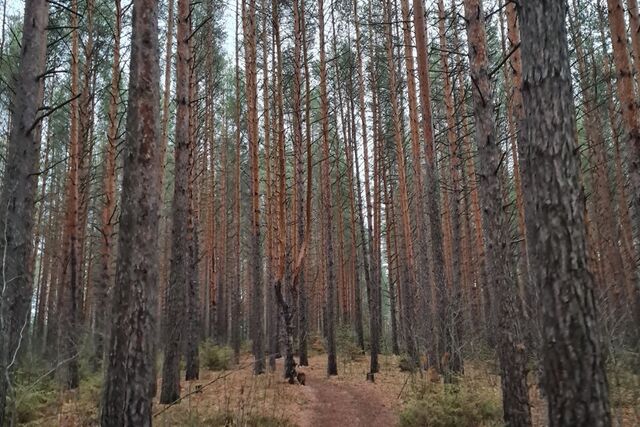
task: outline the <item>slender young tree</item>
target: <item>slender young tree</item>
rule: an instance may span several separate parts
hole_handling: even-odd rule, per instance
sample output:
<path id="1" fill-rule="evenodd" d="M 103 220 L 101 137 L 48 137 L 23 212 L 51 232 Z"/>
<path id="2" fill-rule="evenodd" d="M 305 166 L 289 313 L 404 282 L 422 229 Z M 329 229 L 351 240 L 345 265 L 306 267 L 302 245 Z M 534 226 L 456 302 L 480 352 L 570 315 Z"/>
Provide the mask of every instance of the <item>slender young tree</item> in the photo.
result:
<path id="1" fill-rule="evenodd" d="M 190 112 L 189 103 L 190 66 L 191 56 L 189 44 L 189 34 L 190 4 L 188 0 L 178 0 L 177 24 L 176 89 L 177 106 L 175 132 L 175 170 L 174 195 L 172 205 L 172 251 L 170 276 L 167 294 L 167 334 L 165 343 L 160 403 L 172 403 L 180 397 L 180 359 L 184 342 L 183 333 L 186 326 L 184 312 L 186 308 L 186 293 L 190 278 L 191 248 L 193 237 L 189 227 L 190 217 L 190 154 L 189 117 Z"/>
<path id="2" fill-rule="evenodd" d="M 240 298 L 241 272 L 241 171 L 241 95 L 240 87 L 241 83 L 239 61 L 239 53 L 236 53 L 235 68 L 235 107 L 234 112 L 235 136 L 234 195 L 233 199 L 234 205 L 234 266 L 235 270 L 233 288 L 230 297 L 231 302 L 230 331 L 230 338 L 234 353 L 234 361 L 239 364 L 241 341 L 241 333 L 240 328 L 242 307 Z M 239 50 L 239 33 L 240 5 L 239 0 L 236 0 L 236 26 L 235 42 L 236 50 Z"/>
<path id="3" fill-rule="evenodd" d="M 251 200 L 251 252 L 250 256 L 252 288 L 251 324 L 252 350 L 254 357 L 254 374 L 261 374 L 265 371 L 264 348 L 264 334 L 263 324 L 264 310 L 262 273 L 262 251 L 260 219 L 260 195 L 259 132 L 257 71 L 256 22 L 255 24 L 256 15 L 255 0 L 248 0 L 247 4 L 243 3 L 243 23 L 245 50 L 245 89 L 247 105 L 247 122 L 251 178 L 250 182 Z"/>
<path id="4" fill-rule="evenodd" d="M 108 302 L 107 297 L 113 278 L 112 258 L 113 254 L 113 235 L 116 218 L 116 187 L 117 183 L 116 166 L 116 152 L 119 136 L 120 75 L 120 46 L 122 19 L 122 10 L 120 0 L 115 0 L 115 18 L 113 34 L 113 55 L 109 96 L 108 127 L 103 176 L 104 199 L 101 211 L 101 247 L 99 272 L 98 277 L 94 284 L 93 303 L 94 307 L 94 357 L 96 361 L 102 361 L 105 347 L 105 343 L 108 332 L 106 328 L 107 319 L 105 310 L 101 309 Z"/>
<path id="5" fill-rule="evenodd" d="M 300 0 L 299 17 L 300 15 L 300 30 L 302 33 L 302 47 L 304 68 L 305 84 L 305 116 L 306 166 L 305 235 L 306 248 L 305 255 L 302 266 L 304 270 L 301 274 L 305 275 L 305 278 L 299 282 L 298 293 L 298 317 L 299 323 L 298 328 L 299 356 L 299 364 L 302 366 L 308 366 L 308 350 L 307 345 L 309 328 L 308 315 L 308 299 L 307 284 L 309 268 L 310 263 L 304 261 L 308 258 L 306 255 L 310 249 L 306 249 L 311 245 L 312 225 L 311 219 L 312 215 L 311 209 L 312 205 L 313 163 L 311 125 L 311 98 L 309 64 L 308 55 L 307 38 L 307 31 L 305 23 L 305 4 L 304 0 Z"/>
<path id="6" fill-rule="evenodd" d="M 460 175 L 461 151 L 460 142 L 456 130 L 456 124 L 453 87 L 449 62 L 448 44 L 445 31 L 446 21 L 445 9 L 443 0 L 438 0 L 439 22 L 439 38 L 441 53 L 441 62 L 444 75 L 444 100 L 446 113 L 447 131 L 447 141 L 449 146 L 450 162 L 450 169 L 452 186 L 449 198 L 449 203 L 451 207 L 451 252 L 452 276 L 450 292 L 452 297 L 448 299 L 448 304 L 445 327 L 454 333 L 450 333 L 445 330 L 444 351 L 450 355 L 450 366 L 443 366 L 445 373 L 452 372 L 461 373 L 463 369 L 462 350 L 462 274 L 461 213 L 465 209 L 462 205 L 462 180 Z M 445 377 L 449 380 L 450 376 Z"/>
<path id="7" fill-rule="evenodd" d="M 70 81 L 71 91 L 68 158 L 69 162 L 66 190 L 64 240 L 63 249 L 64 253 L 63 266 L 64 285 L 58 297 L 61 307 L 61 318 L 59 338 L 59 352 L 62 359 L 70 359 L 69 363 L 65 364 L 61 376 L 64 386 L 68 389 L 76 388 L 79 384 L 78 362 L 76 356 L 78 345 L 78 323 L 81 286 L 81 268 L 79 212 L 80 184 L 80 167 L 82 152 L 79 124 L 80 119 L 79 56 L 79 33 L 78 4 L 77 0 L 73 0 L 69 11 L 72 30 L 71 37 Z"/>
<path id="8" fill-rule="evenodd" d="M 326 310 L 327 352 L 328 358 L 327 375 L 337 375 L 337 364 L 335 330 L 335 297 L 336 287 L 334 266 L 333 241 L 333 214 L 332 191 L 330 171 L 329 126 L 329 110 L 327 88 L 327 79 L 325 38 L 324 0 L 318 0 L 318 17 L 320 60 L 320 103 L 322 150 L 322 161 L 321 168 L 323 221 L 324 233 L 324 247 L 326 258 L 326 269 L 325 273 L 327 301 Z"/>

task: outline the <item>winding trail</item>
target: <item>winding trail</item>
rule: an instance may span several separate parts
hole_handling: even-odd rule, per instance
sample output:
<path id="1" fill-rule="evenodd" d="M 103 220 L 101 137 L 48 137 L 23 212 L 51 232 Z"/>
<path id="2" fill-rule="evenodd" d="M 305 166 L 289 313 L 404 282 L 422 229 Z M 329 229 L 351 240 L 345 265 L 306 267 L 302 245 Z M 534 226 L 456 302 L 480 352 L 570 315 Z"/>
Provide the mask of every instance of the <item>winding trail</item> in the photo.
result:
<path id="1" fill-rule="evenodd" d="M 307 379 L 307 385 L 299 388 L 308 400 L 300 423 L 301 427 L 392 427 L 397 425 L 397 417 L 392 409 L 385 403 L 380 391 L 375 385 L 362 380 L 362 383 L 347 382 L 338 378 L 325 378 L 324 370 L 310 369 L 304 369 Z"/>

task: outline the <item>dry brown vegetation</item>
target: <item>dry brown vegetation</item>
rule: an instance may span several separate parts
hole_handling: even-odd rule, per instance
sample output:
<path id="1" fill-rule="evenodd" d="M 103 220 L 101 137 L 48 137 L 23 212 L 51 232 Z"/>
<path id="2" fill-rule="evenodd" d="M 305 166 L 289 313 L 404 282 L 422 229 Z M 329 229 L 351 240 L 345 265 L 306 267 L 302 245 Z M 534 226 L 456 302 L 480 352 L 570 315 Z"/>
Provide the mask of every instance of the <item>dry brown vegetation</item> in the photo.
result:
<path id="1" fill-rule="evenodd" d="M 277 371 L 254 377 L 252 372 L 253 360 L 249 353 L 243 356 L 239 365 L 226 370 L 212 371 L 204 368 L 198 381 L 181 381 L 181 401 L 171 405 L 154 404 L 154 424 L 158 426 L 313 426 L 338 425 L 348 417 L 350 425 L 448 426 L 471 425 L 502 425 L 500 381 L 495 362 L 469 361 L 465 364 L 465 375 L 452 385 L 435 382 L 426 375 L 400 371 L 401 356 L 384 355 L 380 359 L 381 372 L 375 375 L 375 383 L 367 382 L 368 357 L 341 352 L 338 360 L 342 367 L 339 377 L 326 378 L 326 355 L 318 354 L 310 358 L 310 366 L 298 369 L 306 374 L 307 386 L 289 385 L 283 377 L 282 359 L 278 359 Z M 98 404 L 101 392 L 101 376 L 88 376 L 75 392 L 61 392 L 49 389 L 51 382 L 29 391 L 24 386 L 18 424 L 32 426 L 93 426 L 98 424 Z M 619 366 L 610 367 L 611 397 L 616 425 L 633 426 L 640 424 L 640 391 L 638 377 Z M 546 425 L 546 405 L 536 387 L 531 387 L 530 394 L 534 427 Z"/>

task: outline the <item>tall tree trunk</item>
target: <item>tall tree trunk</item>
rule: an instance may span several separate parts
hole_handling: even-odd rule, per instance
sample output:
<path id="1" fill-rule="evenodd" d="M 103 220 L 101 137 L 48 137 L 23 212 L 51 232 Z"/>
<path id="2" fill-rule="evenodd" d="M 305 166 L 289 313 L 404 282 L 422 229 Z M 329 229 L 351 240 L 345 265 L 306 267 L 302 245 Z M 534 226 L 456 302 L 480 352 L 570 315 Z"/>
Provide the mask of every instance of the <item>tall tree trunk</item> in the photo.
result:
<path id="1" fill-rule="evenodd" d="M 395 219 L 391 211 L 391 201 L 387 185 L 384 185 L 385 215 L 385 233 L 387 252 L 389 291 L 389 299 L 391 323 L 391 337 L 392 351 L 395 356 L 400 354 L 398 338 L 397 309 L 397 296 L 400 285 L 398 270 L 398 254 L 395 242 Z"/>
<path id="2" fill-rule="evenodd" d="M 113 55 L 109 98 L 108 125 L 103 177 L 104 197 L 101 213 L 101 243 L 100 262 L 98 278 L 95 283 L 93 299 L 95 328 L 94 337 L 94 357 L 96 361 L 95 369 L 104 357 L 105 342 L 109 332 L 106 327 L 107 320 L 106 313 L 101 307 L 108 306 L 108 297 L 113 277 L 112 259 L 113 253 L 113 231 L 116 220 L 116 151 L 118 143 L 119 124 L 118 111 L 120 99 L 120 43 L 122 20 L 122 13 L 120 0 L 115 0 L 115 20 L 113 34 Z"/>
<path id="3" fill-rule="evenodd" d="M 81 79 L 82 83 L 80 91 L 79 104 L 78 127 L 80 145 L 79 150 L 80 155 L 78 179 L 78 236 L 77 240 L 79 269 L 78 278 L 80 285 L 78 295 L 78 307 L 77 322 L 79 326 L 86 324 L 87 314 L 91 309 L 92 285 L 93 278 L 91 272 L 94 258 L 91 252 L 91 242 L 87 237 L 87 224 L 89 220 L 89 209 L 91 194 L 92 168 L 93 150 L 95 145 L 93 136 L 94 124 L 94 89 L 95 85 L 94 42 L 94 0 L 87 0 L 82 15 L 86 22 L 83 29 L 85 39 L 82 44 L 82 51 L 84 59 L 81 71 Z"/>
<path id="4" fill-rule="evenodd" d="M 158 248 L 158 226 L 160 203 L 159 173 L 160 160 L 159 93 L 158 0 L 134 0 L 132 16 L 131 52 L 129 88 L 129 102 L 126 125 L 127 130 L 124 157 L 119 243 L 115 286 L 114 291 L 110 348 L 103 393 L 101 423 L 102 427 L 139 426 L 151 426 L 152 398 L 155 391 L 155 347 L 154 343 L 157 282 Z"/>
<path id="5" fill-rule="evenodd" d="M 484 251 L 484 232 L 482 226 L 482 219 L 479 200 L 475 159 L 476 155 L 472 146 L 468 124 L 467 89 L 464 72 L 457 72 L 457 98 L 460 105 L 458 114 L 459 132 L 463 142 L 462 147 L 463 159 L 462 165 L 464 173 L 462 177 L 463 187 L 469 189 L 465 198 L 465 211 L 467 219 L 469 242 L 472 261 L 473 275 L 472 279 L 474 283 L 470 290 L 472 325 L 483 325 L 488 343 L 492 346 L 495 345 L 495 314 L 491 309 L 490 303 L 494 298 L 492 289 L 488 285 L 486 262 Z M 458 15 L 456 3 L 451 2 L 451 14 L 453 21 L 453 47 L 458 52 L 456 56 L 457 61 L 456 67 L 463 70 L 466 66 L 461 52 L 462 46 L 458 32 L 458 25 L 457 21 Z M 488 303 L 483 308 L 482 303 L 483 298 Z M 484 319 L 481 312 L 484 308 Z"/>
<path id="6" fill-rule="evenodd" d="M 306 203 L 305 210 L 306 214 L 305 221 L 305 247 L 306 253 L 310 252 L 311 240 L 311 216 L 312 188 L 313 178 L 312 174 L 311 127 L 310 113 L 311 109 L 311 101 L 310 78 L 307 42 L 307 31 L 305 23 L 305 4 L 304 0 L 300 0 L 299 14 L 300 20 L 300 26 L 299 30 L 302 34 L 302 47 L 305 78 L 305 118 L 306 162 Z M 307 345 L 309 328 L 308 321 L 308 297 L 307 291 L 309 275 L 308 276 L 310 262 L 304 262 L 302 267 L 304 271 L 299 274 L 306 276 L 299 281 L 298 292 L 298 318 L 299 322 L 298 329 L 299 359 L 300 366 L 308 366 L 308 352 Z"/>
<path id="7" fill-rule="evenodd" d="M 417 289 L 417 278 L 409 212 L 408 188 L 407 184 L 404 147 L 403 140 L 403 133 L 401 123 L 402 119 L 398 102 L 396 90 L 393 89 L 389 91 L 390 98 L 396 161 L 399 184 L 400 210 L 399 214 L 401 218 L 402 230 L 402 243 L 404 247 L 404 253 L 407 272 L 407 278 L 410 288 Z M 384 9 L 385 23 L 386 44 L 386 53 L 388 65 L 389 81 L 390 88 L 397 88 L 397 78 L 395 62 L 393 52 L 393 43 L 391 23 L 391 5 L 389 0 L 386 0 Z M 413 363 L 418 364 L 417 353 L 409 354 L 414 358 Z"/>
<path id="8" fill-rule="evenodd" d="M 427 35 L 424 17 L 424 8 L 421 0 L 414 0 L 414 22 L 416 37 L 418 76 L 420 91 L 420 100 L 422 123 L 422 132 L 424 140 L 424 148 L 426 161 L 425 174 L 425 185 L 427 189 L 426 200 L 430 225 L 430 238 L 432 247 L 433 265 L 433 278 L 435 286 L 438 314 L 437 324 L 439 329 L 439 340 L 440 356 L 444 356 L 446 330 L 447 285 L 444 270 L 445 266 L 440 207 L 440 191 L 435 152 L 435 144 L 432 120 L 429 69 L 429 63 L 427 55 Z M 443 357 L 436 362 L 445 373 L 452 368 L 447 363 L 440 363 L 450 359 Z M 449 334 L 455 334 L 455 330 L 451 330 Z"/>
<path id="9" fill-rule="evenodd" d="M 69 163 L 66 193 L 65 213 L 64 267 L 64 284 L 61 301 L 62 305 L 62 320 L 60 324 L 59 345 L 60 360 L 71 359 L 65 365 L 61 373 L 64 386 L 68 389 L 75 389 L 79 384 L 78 362 L 76 356 L 78 345 L 78 323 L 81 286 L 80 273 L 81 267 L 79 214 L 81 145 L 79 123 L 80 118 L 79 65 L 79 32 L 78 7 L 77 0 L 73 0 L 70 9 L 70 24 L 73 29 L 71 36 L 71 62 L 70 66 L 71 94 L 72 100 L 70 105 L 69 146 L 68 153 Z"/>
<path id="10" fill-rule="evenodd" d="M 180 397 L 180 358 L 184 342 L 183 333 L 187 325 L 184 313 L 186 309 L 186 294 L 190 279 L 191 248 L 193 237 L 190 231 L 190 208 L 191 198 L 189 193 L 190 181 L 190 154 L 191 148 L 189 132 L 190 103 L 189 94 L 191 54 L 189 46 L 189 22 L 190 8 L 188 0 L 178 0 L 177 25 L 176 90 L 177 106 L 175 132 L 175 172 L 174 193 L 172 205 L 171 262 L 169 285 L 167 292 L 167 316 L 166 325 L 167 329 L 162 372 L 162 385 L 159 403 L 168 404 L 174 402 Z"/>
<path id="11" fill-rule="evenodd" d="M 370 330 L 377 330 L 380 316 L 378 308 L 375 303 L 378 289 L 376 277 L 379 267 L 374 261 L 372 256 L 373 232 L 373 214 L 370 178 L 369 149 L 369 142 L 366 115 L 365 90 L 365 81 L 362 46 L 357 2 L 353 2 L 355 23 L 358 85 L 358 101 L 363 151 L 365 203 L 367 221 L 366 226 L 366 239 L 365 235 L 365 224 L 363 217 L 362 191 L 360 185 L 360 175 L 357 171 L 358 197 L 358 209 L 360 228 L 360 233 L 364 267 L 365 283 L 368 295 L 368 301 L 370 316 Z M 371 353 L 370 370 L 373 373 L 378 371 L 377 353 L 378 347 L 374 355 L 373 347 Z M 355 158 L 356 170 L 358 170 L 359 161 L 356 153 Z M 372 344 L 379 346 L 379 336 L 377 341 L 372 340 Z"/>
<path id="12" fill-rule="evenodd" d="M 198 225 L 201 221 L 198 209 L 199 205 L 193 185 L 204 175 L 200 172 L 204 169 L 199 160 L 205 156 L 198 156 L 197 147 L 197 141 L 199 137 L 198 128 L 198 102 L 196 66 L 193 46 L 194 42 L 191 18 L 192 9 L 190 4 L 190 12 L 188 20 L 188 45 L 189 63 L 188 98 L 188 172 L 187 177 L 188 181 L 187 192 L 188 199 L 187 210 L 187 234 L 188 252 L 187 279 L 185 293 L 185 339 L 184 348 L 186 368 L 185 377 L 187 381 L 199 379 L 199 359 L 200 321 L 199 282 L 200 251 Z"/>
<path id="13" fill-rule="evenodd" d="M 507 88 L 508 120 L 509 139 L 513 164 L 513 172 L 516 201 L 517 224 L 520 237 L 520 251 L 518 261 L 520 291 L 523 297 L 525 318 L 528 322 L 529 336 L 534 352 L 538 351 L 539 336 L 540 332 L 537 320 L 538 316 L 536 311 L 538 296 L 534 286 L 528 286 L 529 276 L 529 263 L 527 247 L 527 236 L 525 216 L 525 207 L 523 193 L 523 187 L 530 188 L 530 183 L 523 184 L 523 179 L 520 167 L 521 161 L 518 154 L 519 132 L 523 116 L 521 88 L 522 84 L 522 63 L 521 59 L 519 22 L 517 16 L 515 3 L 510 2 L 505 5 L 507 21 L 507 34 L 509 53 L 505 52 L 506 45 L 503 49 L 503 55 L 509 55 L 509 67 L 505 67 L 505 80 Z"/>
<path id="14" fill-rule="evenodd" d="M 231 342 L 233 349 L 235 362 L 239 364 L 241 340 L 240 332 L 241 314 L 240 286 L 241 280 L 241 224 L 241 181 L 241 131 L 240 127 L 241 121 L 240 88 L 239 49 L 239 19 L 240 15 L 239 4 L 239 0 L 236 0 L 236 35 L 235 40 L 236 52 L 235 69 L 235 112 L 234 116 L 235 126 L 235 142 L 234 199 L 234 266 L 235 270 L 233 288 L 230 296 L 231 308 L 230 324 Z"/>
<path id="15" fill-rule="evenodd" d="M 507 424 L 517 426 L 531 426 L 531 417 L 528 399 L 526 350 L 520 326 L 521 315 L 511 250 L 511 239 L 508 218 L 502 203 L 502 188 L 500 176 L 502 167 L 502 153 L 500 143 L 497 139 L 493 114 L 493 91 L 490 80 L 484 15 L 481 0 L 464 0 L 469 48 L 470 72 L 473 85 L 473 100 L 476 123 L 475 130 L 479 159 L 479 195 L 482 202 L 483 223 L 485 232 L 485 254 L 487 262 L 487 275 L 496 296 L 498 355 L 500 360 L 504 418 Z"/>
<path id="16" fill-rule="evenodd" d="M 220 178 L 220 209 L 220 224 L 219 239 L 218 243 L 219 251 L 217 255 L 218 275 L 216 293 L 216 342 L 220 345 L 228 343 L 228 321 L 229 307 L 227 303 L 228 297 L 228 289 L 229 285 L 227 272 L 229 243 L 228 238 L 228 175 L 229 171 L 228 164 L 228 152 L 229 148 L 228 127 L 228 120 L 227 115 L 224 116 L 222 128 L 222 136 L 219 149 L 220 153 L 220 170 L 219 174 Z M 223 93 L 223 105 L 226 105 L 226 98 Z"/>
<path id="17" fill-rule="evenodd" d="M 605 292 L 609 291 L 611 309 L 618 309 L 614 316 L 619 318 L 623 316 L 623 305 L 626 300 L 623 296 L 627 289 L 622 255 L 617 243 L 621 240 L 618 235 L 618 228 L 614 217 L 610 213 L 613 202 L 609 184 L 605 138 L 602 132 L 602 124 L 596 96 L 592 91 L 592 83 L 587 74 L 587 59 L 583 47 L 583 39 L 577 20 L 569 18 L 575 42 L 580 87 L 583 99 L 585 120 L 584 125 L 589 154 L 592 185 L 593 217 L 597 231 L 600 249 L 600 261 L 602 265 L 604 280 L 601 284 Z"/>
<path id="18" fill-rule="evenodd" d="M 632 54 L 634 62 L 636 86 L 640 84 L 639 78 L 640 62 L 640 19 L 637 0 L 626 0 L 628 15 L 629 13 L 629 22 L 632 50 Z"/>
<path id="19" fill-rule="evenodd" d="M 247 105 L 247 123 L 251 178 L 250 185 L 252 210 L 251 215 L 251 252 L 250 257 L 252 289 L 251 324 L 252 351 L 254 356 L 254 374 L 261 374 L 265 371 L 263 320 L 264 308 L 262 274 L 262 255 L 260 221 L 260 192 L 259 183 L 260 175 L 259 162 L 258 105 L 257 68 L 256 45 L 255 0 L 249 0 L 247 5 L 243 0 L 243 22 L 245 51 L 245 93 Z"/>
<path id="20" fill-rule="evenodd" d="M 302 86 L 302 78 L 301 74 L 302 64 L 302 49 L 304 37 L 303 32 L 306 31 L 303 27 L 304 18 L 301 16 L 305 13 L 300 0 L 293 0 L 294 27 L 293 84 L 292 88 L 293 94 L 292 99 L 294 159 L 295 163 L 294 170 L 294 182 L 295 188 L 294 209 L 297 238 L 297 244 L 294 251 L 296 263 L 294 267 L 292 287 L 296 289 L 298 314 L 298 341 L 300 362 L 302 366 L 303 351 L 306 359 L 306 330 L 301 332 L 302 323 L 300 316 L 307 316 L 301 312 L 300 293 L 305 289 L 304 264 L 309 244 L 308 236 L 305 230 L 306 223 L 305 218 L 304 183 L 303 179 L 305 166 L 303 155 L 302 110 L 302 100 L 301 96 Z M 309 360 L 304 360 L 306 366 Z M 308 175 L 307 180 L 311 179 Z"/>
<path id="21" fill-rule="evenodd" d="M 607 0 L 610 32 L 613 46 L 613 54 L 617 75 L 616 82 L 618 97 L 620 101 L 627 148 L 627 167 L 633 193 L 631 199 L 633 234 L 635 245 L 636 270 L 634 294 L 634 313 L 636 322 L 640 321 L 640 268 L 637 261 L 640 257 L 640 120 L 629 55 L 623 8 L 621 0 Z M 640 347 L 640 333 L 636 331 L 635 345 Z"/>
<path id="22" fill-rule="evenodd" d="M 166 333 L 166 304 L 168 284 L 170 251 L 170 220 L 165 212 L 165 195 L 164 184 L 166 149 L 168 144 L 169 136 L 171 88 L 173 41 L 175 21 L 174 10 L 174 0 L 168 0 L 167 7 L 168 11 L 164 66 L 164 79 L 162 95 L 162 112 L 160 154 L 160 171 L 158 175 L 161 191 L 162 211 L 160 221 L 160 228 L 167 231 L 163 232 L 161 238 L 161 259 L 160 272 L 159 305 L 158 309 L 161 317 L 161 326 L 160 331 L 163 337 Z"/>
<path id="23" fill-rule="evenodd" d="M 359 347 L 365 352 L 362 310 L 360 275 L 360 264 L 358 260 L 356 247 L 357 241 L 357 227 L 360 232 L 360 244 L 362 251 L 364 278 L 368 288 L 370 287 L 369 243 L 365 236 L 365 226 L 362 211 L 362 193 L 357 145 L 356 124 L 354 100 L 354 89 L 352 76 L 350 76 L 349 85 L 350 90 L 348 94 L 350 131 L 349 144 L 345 147 L 347 160 L 347 167 L 349 175 L 349 192 L 351 223 L 351 252 L 353 261 L 354 279 L 354 300 L 356 333 Z M 379 349 L 375 348 L 376 357 L 373 356 L 374 349 L 372 349 L 371 365 L 377 364 L 377 353 Z M 356 180 L 357 197 L 354 193 L 353 179 Z M 372 347 L 374 343 L 378 344 L 379 340 L 372 340 Z M 374 317 L 370 315 L 370 320 L 375 321 Z M 358 212 L 356 215 L 356 199 Z"/>
<path id="24" fill-rule="evenodd" d="M 626 179 L 624 175 L 622 154 L 620 144 L 620 136 L 621 132 L 616 130 L 618 128 L 616 108 L 614 104 L 615 100 L 613 85 L 613 80 L 611 76 L 613 72 L 607 51 L 603 52 L 604 61 L 603 66 L 605 73 L 608 118 L 613 140 L 614 150 L 614 179 L 616 192 L 615 199 L 618 208 L 617 213 L 619 232 L 621 239 L 621 248 L 624 255 L 625 269 L 628 282 L 632 287 L 629 291 L 629 294 L 634 294 L 636 265 L 632 227 L 630 216 L 626 184 Z M 599 7 L 599 26 L 600 40 L 603 46 L 606 46 L 606 38 L 604 26 L 605 21 L 603 11 Z M 634 305 L 634 300 L 629 302 Z"/>
<path id="25" fill-rule="evenodd" d="M 448 300 L 449 307 L 447 308 L 446 325 L 453 333 L 446 332 L 445 350 L 450 356 L 450 371 L 459 373 L 463 371 L 462 349 L 463 345 L 462 334 L 463 327 L 462 322 L 462 265 L 461 225 L 460 216 L 464 209 L 462 205 L 462 194 L 463 190 L 460 173 L 460 142 L 456 133 L 456 121 L 454 107 L 454 97 L 452 80 L 449 67 L 448 46 L 445 30 L 446 22 L 444 4 L 443 0 L 438 0 L 439 16 L 439 33 L 441 53 L 441 62 L 444 75 L 444 101 L 446 110 L 447 132 L 447 140 L 449 147 L 451 176 L 452 186 L 449 201 L 451 208 L 451 251 L 452 279 L 450 288 L 451 296 Z"/>
<path id="26" fill-rule="evenodd" d="M 329 110 L 327 90 L 327 80 L 324 19 L 324 0 L 318 0 L 318 18 L 320 49 L 320 106 L 321 122 L 322 156 L 321 172 L 322 178 L 322 197 L 324 236 L 324 247 L 326 259 L 326 273 L 327 305 L 327 352 L 328 356 L 327 375 L 337 375 L 337 366 L 335 332 L 335 293 L 336 289 L 334 265 L 333 244 L 333 214 L 332 191 L 329 161 L 330 152 L 329 147 Z"/>
<path id="27" fill-rule="evenodd" d="M 14 94 L 12 105 L 12 117 L 0 197 L 0 225 L 4 238 L 0 240 L 0 253 L 3 257 L 2 274 L 2 291 L 0 298 L 0 370 L 3 374 L 0 378 L 0 426 L 5 420 L 5 407 L 7 395 L 11 390 L 10 382 L 15 364 L 15 358 L 24 338 L 24 330 L 29 314 L 29 306 L 32 284 L 28 260 L 32 252 L 32 240 L 34 229 L 33 217 L 37 187 L 37 174 L 40 148 L 38 111 L 42 104 L 44 93 L 44 82 L 43 75 L 46 57 L 48 14 L 48 3 L 43 0 L 27 0 L 25 5 L 19 67 L 13 84 Z"/>
<path id="28" fill-rule="evenodd" d="M 169 120 L 171 93 L 171 80 L 173 43 L 174 27 L 175 23 L 174 10 L 174 0 L 168 0 L 167 7 L 168 11 L 166 41 L 165 50 L 164 73 L 163 93 L 162 116 L 162 134 L 160 152 L 161 163 L 160 178 L 162 184 L 164 176 L 164 165 L 169 136 Z"/>
<path id="29" fill-rule="evenodd" d="M 532 276 L 540 290 L 544 335 L 545 392 L 548 396 L 549 422 L 551 426 L 604 426 L 611 425 L 607 382 L 597 320 L 593 288 L 593 279 L 587 267 L 586 234 L 584 219 L 584 198 L 579 181 L 579 162 L 574 135 L 575 123 L 567 33 L 565 24 L 566 6 L 562 3 L 525 2 L 520 5 L 522 35 L 524 130 L 528 170 L 524 170 L 536 190 L 525 193 L 536 208 L 526 220 L 535 222 L 534 235 L 530 236 L 534 272 Z"/>
<path id="30" fill-rule="evenodd" d="M 268 30 L 270 22 L 270 16 L 266 12 L 269 5 L 266 0 L 262 0 L 263 19 L 262 23 L 263 73 L 263 120 L 264 150 L 266 210 L 266 226 L 267 230 L 266 243 L 267 274 L 267 293 L 266 298 L 267 320 L 266 325 L 269 368 L 272 372 L 276 370 L 276 358 L 278 350 L 279 336 L 278 320 L 279 316 L 279 302 L 276 298 L 275 290 L 269 284 L 274 283 L 276 266 L 275 261 L 275 231 L 273 225 L 273 211 L 274 201 L 272 195 L 273 182 L 271 170 L 271 129 L 269 86 L 269 34 Z"/>

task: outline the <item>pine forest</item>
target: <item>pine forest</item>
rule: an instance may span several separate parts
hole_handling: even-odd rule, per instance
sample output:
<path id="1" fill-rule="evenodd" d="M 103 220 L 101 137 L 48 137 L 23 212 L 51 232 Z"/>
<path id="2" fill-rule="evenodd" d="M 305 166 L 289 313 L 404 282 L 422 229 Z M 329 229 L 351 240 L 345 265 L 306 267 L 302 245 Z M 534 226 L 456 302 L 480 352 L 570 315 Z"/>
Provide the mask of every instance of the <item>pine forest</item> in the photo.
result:
<path id="1" fill-rule="evenodd" d="M 0 43 L 0 426 L 169 426 L 456 427 L 503 426 L 600 427 L 640 425 L 640 11 L 635 0 L 1 0 Z"/>

